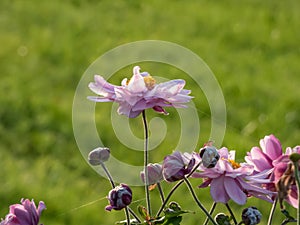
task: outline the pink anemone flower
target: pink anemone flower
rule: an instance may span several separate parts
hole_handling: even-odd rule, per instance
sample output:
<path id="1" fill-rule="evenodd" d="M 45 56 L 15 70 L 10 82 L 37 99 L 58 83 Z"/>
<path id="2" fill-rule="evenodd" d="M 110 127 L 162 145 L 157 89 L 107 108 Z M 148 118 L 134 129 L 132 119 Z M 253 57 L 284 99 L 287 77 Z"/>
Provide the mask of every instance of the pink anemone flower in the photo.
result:
<path id="1" fill-rule="evenodd" d="M 118 113 L 125 115 L 130 118 L 136 117 L 144 110 L 150 108 L 160 113 L 169 114 L 163 109 L 166 107 L 184 108 L 186 107 L 185 103 L 189 102 L 192 97 L 188 95 L 192 92 L 183 88 L 185 85 L 185 81 L 181 79 L 172 80 L 157 84 L 154 78 L 147 72 L 140 72 L 140 67 L 136 65 L 133 69 L 133 76 L 129 81 L 126 77 L 121 83 L 121 86 L 117 86 L 109 83 L 101 76 L 97 75 L 94 76 L 95 82 L 91 82 L 89 85 L 90 89 L 99 96 L 89 96 L 88 99 L 97 102 L 115 102 L 119 103 Z"/>
<path id="2" fill-rule="evenodd" d="M 215 167 L 211 168 L 207 168 L 201 165 L 196 172 L 191 177 L 198 178 L 204 178 L 204 182 L 198 187 L 202 188 L 210 186 L 210 193 L 214 201 L 226 204 L 230 199 L 231 199 L 238 204 L 243 205 L 245 204 L 248 197 L 252 196 L 256 197 L 272 202 L 270 195 L 274 193 L 259 186 L 261 182 L 267 182 L 265 178 L 266 174 L 260 174 L 255 176 L 251 176 L 253 173 L 254 167 L 248 164 L 244 163 L 239 163 L 235 162 L 235 151 L 231 151 L 229 152 L 227 148 L 224 147 L 218 150 L 220 158 Z"/>
<path id="3" fill-rule="evenodd" d="M 293 149 L 289 147 L 287 148 L 285 153 L 283 153 L 281 144 L 279 140 L 272 134 L 267 136 L 260 140 L 260 144 L 261 148 L 257 147 L 253 147 L 250 152 L 248 152 L 245 158 L 246 162 L 254 166 L 255 173 L 259 173 L 269 171 L 270 175 L 271 183 L 264 185 L 267 189 L 272 191 L 276 191 L 276 185 L 287 169 L 290 162 L 289 155 L 295 152 L 300 154 L 300 146 L 297 146 Z M 291 205 L 296 208 L 298 207 L 298 195 L 296 185 L 292 184 L 289 194 L 285 200 Z"/>

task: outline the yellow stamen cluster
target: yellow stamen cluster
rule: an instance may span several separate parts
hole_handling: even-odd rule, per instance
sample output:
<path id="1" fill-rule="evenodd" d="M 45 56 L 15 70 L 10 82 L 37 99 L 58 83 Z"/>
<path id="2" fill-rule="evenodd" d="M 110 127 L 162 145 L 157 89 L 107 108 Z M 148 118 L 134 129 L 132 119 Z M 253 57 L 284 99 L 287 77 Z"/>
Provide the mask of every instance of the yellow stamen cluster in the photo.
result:
<path id="1" fill-rule="evenodd" d="M 151 76 L 149 75 L 145 77 L 144 76 L 144 81 L 147 88 L 149 90 L 153 89 L 156 83 L 155 79 Z"/>
<path id="2" fill-rule="evenodd" d="M 230 162 L 234 170 L 235 169 L 236 169 L 241 167 L 239 163 L 235 162 L 234 160 L 228 159 L 228 162 Z"/>

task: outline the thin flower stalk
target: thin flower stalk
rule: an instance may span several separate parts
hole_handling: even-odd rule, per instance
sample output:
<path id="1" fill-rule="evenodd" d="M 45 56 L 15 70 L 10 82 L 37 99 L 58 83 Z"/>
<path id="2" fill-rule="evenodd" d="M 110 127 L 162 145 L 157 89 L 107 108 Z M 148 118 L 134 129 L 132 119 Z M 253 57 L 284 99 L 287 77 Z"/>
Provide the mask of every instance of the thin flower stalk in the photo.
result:
<path id="1" fill-rule="evenodd" d="M 148 171 L 148 167 L 147 167 L 149 159 L 148 150 L 148 127 L 147 123 L 145 110 L 143 110 L 142 113 L 143 122 L 144 126 L 144 136 L 145 140 L 144 145 L 144 162 L 145 180 L 145 185 L 146 201 L 148 213 L 151 215 L 151 206 L 149 188 L 149 180 Z"/>
<path id="2" fill-rule="evenodd" d="M 211 207 L 210 211 L 209 212 L 210 215 L 212 215 L 216 207 L 217 203 L 215 202 L 214 202 Z M 207 225 L 209 221 L 209 219 L 207 216 L 206 219 L 203 225 Z"/>
<path id="3" fill-rule="evenodd" d="M 293 161 L 294 167 L 295 179 L 297 187 L 298 197 L 298 202 L 297 217 L 297 224 L 300 225 L 300 194 L 299 196 L 300 185 L 299 170 L 298 161 Z"/>
<path id="4" fill-rule="evenodd" d="M 191 184 L 188 179 L 184 177 L 184 180 L 187 185 L 187 186 L 195 201 L 199 207 L 206 215 L 209 219 L 214 225 L 218 225 L 217 224 L 214 220 L 210 214 L 202 204 L 196 195 Z"/>
<path id="5" fill-rule="evenodd" d="M 273 218 L 275 211 L 278 201 L 278 198 L 276 197 L 272 205 L 272 206 L 269 216 L 268 220 L 268 224 L 266 225 L 271 225 L 272 223 Z"/>
<path id="6" fill-rule="evenodd" d="M 126 218 L 128 224 L 130 224 L 130 220 L 129 213 L 128 213 L 129 211 L 131 215 L 140 223 L 141 221 L 135 213 L 130 207 L 126 206 L 124 209 Z M 112 187 L 113 188 L 117 187 L 116 186 L 112 177 L 109 171 L 106 167 L 104 163 L 102 161 L 101 164 L 100 164 L 106 175 L 109 180 Z"/>
<path id="7" fill-rule="evenodd" d="M 160 196 L 162 203 L 165 201 L 165 198 L 163 190 L 161 186 L 160 182 L 158 182 L 157 185 L 160 195 Z"/>
<path id="8" fill-rule="evenodd" d="M 232 219 L 233 219 L 234 224 L 237 225 L 238 224 L 233 212 L 230 207 L 228 203 L 225 204 L 225 205 L 228 210 L 230 214 Z"/>
<path id="9" fill-rule="evenodd" d="M 184 181 L 182 180 L 178 181 L 177 183 L 171 190 L 165 199 L 163 203 L 159 209 L 156 215 L 156 217 L 159 217 L 164 208 L 171 197 L 175 191 Z M 189 178 L 197 169 L 202 163 L 202 161 L 200 161 L 186 177 L 187 178 Z"/>

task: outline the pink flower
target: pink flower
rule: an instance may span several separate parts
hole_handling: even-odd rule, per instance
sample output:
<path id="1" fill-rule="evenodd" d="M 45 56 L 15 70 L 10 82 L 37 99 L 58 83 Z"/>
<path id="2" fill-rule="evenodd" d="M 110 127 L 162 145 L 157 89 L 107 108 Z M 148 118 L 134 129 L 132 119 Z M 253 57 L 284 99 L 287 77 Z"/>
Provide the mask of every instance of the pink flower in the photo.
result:
<path id="1" fill-rule="evenodd" d="M 251 165 L 244 163 L 238 163 L 234 161 L 235 155 L 235 151 L 228 152 L 228 149 L 224 147 L 218 150 L 220 158 L 215 167 L 211 168 L 207 168 L 203 166 L 198 167 L 199 172 L 195 172 L 191 177 L 200 178 L 204 178 L 204 182 L 198 187 L 202 188 L 206 187 L 210 185 L 210 192 L 212 197 L 215 202 L 227 203 L 231 199 L 238 204 L 242 205 L 246 203 L 247 197 L 254 196 L 266 200 L 271 201 L 269 195 L 273 193 L 258 186 L 261 181 L 267 182 L 263 179 L 265 175 L 255 177 L 251 177 L 254 169 Z"/>
<path id="2" fill-rule="evenodd" d="M 289 156 L 290 154 L 295 152 L 300 153 L 300 146 L 298 146 L 293 149 L 289 147 L 286 150 L 285 154 L 283 154 L 281 145 L 279 140 L 275 136 L 271 134 L 272 135 L 266 136 L 260 140 L 261 149 L 258 147 L 253 147 L 250 152 L 248 152 L 245 158 L 246 162 L 253 166 L 256 173 L 264 172 L 269 171 L 270 175 L 269 176 L 272 183 L 266 184 L 265 187 L 269 190 L 276 191 L 276 185 L 287 169 L 290 161 Z M 291 205 L 296 208 L 298 207 L 297 193 L 295 183 L 291 187 L 291 191 L 285 200 Z"/>
<path id="3" fill-rule="evenodd" d="M 90 95 L 87 99 L 97 102 L 115 102 L 119 103 L 118 113 L 132 118 L 136 117 L 145 109 L 151 108 L 160 113 L 168 114 L 163 107 L 171 107 L 182 108 L 186 107 L 185 103 L 189 102 L 192 97 L 188 95 L 192 92 L 183 88 L 185 85 L 185 81 L 181 79 L 173 80 L 164 83 L 156 84 L 155 79 L 147 72 L 140 73 L 140 67 L 136 65 L 133 69 L 133 77 L 128 81 L 127 78 L 123 79 L 120 86 L 113 85 L 107 82 L 102 76 L 96 75 L 94 76 L 95 82 L 89 84 L 89 88 L 95 93 L 101 96 L 95 97 Z"/>
<path id="4" fill-rule="evenodd" d="M 8 215 L 6 215 L 5 220 L 1 221 L 0 225 L 36 225 L 38 224 L 41 213 L 46 207 L 44 203 L 45 202 L 40 201 L 37 209 L 36 206 L 33 200 L 31 201 L 22 199 L 20 204 L 15 204 L 10 206 L 10 210 Z"/>

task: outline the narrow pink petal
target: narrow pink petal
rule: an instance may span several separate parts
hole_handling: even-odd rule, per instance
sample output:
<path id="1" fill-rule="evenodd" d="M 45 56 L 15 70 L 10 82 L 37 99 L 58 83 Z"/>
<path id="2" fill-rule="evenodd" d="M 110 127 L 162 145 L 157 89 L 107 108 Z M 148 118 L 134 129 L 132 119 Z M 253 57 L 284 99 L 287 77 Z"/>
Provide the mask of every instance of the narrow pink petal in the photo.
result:
<path id="1" fill-rule="evenodd" d="M 163 109 L 162 107 L 158 106 L 154 106 L 153 109 L 154 110 L 157 112 L 164 114 L 164 115 L 168 115 L 168 112 Z"/>
<path id="2" fill-rule="evenodd" d="M 96 75 L 94 77 L 95 83 L 91 82 L 88 86 L 93 92 L 99 95 L 106 97 L 109 93 L 112 94 L 114 93 L 114 89 L 115 85 L 113 85 L 107 82 L 102 76 Z"/>
<path id="3" fill-rule="evenodd" d="M 46 209 L 46 206 L 44 202 L 42 201 L 40 201 L 38 207 L 37 212 L 40 217 L 42 211 Z"/>
<path id="4" fill-rule="evenodd" d="M 107 98 L 103 97 L 89 96 L 88 95 L 87 99 L 95 102 L 110 102 L 114 100 Z"/>
<path id="5" fill-rule="evenodd" d="M 185 84 L 185 81 L 180 79 L 176 79 L 178 80 L 173 80 L 158 84 L 153 90 L 152 92 L 156 94 L 155 95 L 162 98 L 166 98 L 171 97 L 177 94 L 181 91 Z"/>
<path id="6" fill-rule="evenodd" d="M 231 199 L 235 202 L 240 205 L 244 205 L 246 203 L 247 197 L 245 193 L 244 193 L 239 185 L 239 183 L 234 179 L 230 177 L 226 177 L 224 180 L 224 186 L 226 190 L 227 193 Z"/>
<path id="7" fill-rule="evenodd" d="M 226 203 L 231 199 L 225 190 L 224 183 L 224 176 L 220 176 L 219 178 L 216 178 L 212 180 L 210 187 L 210 192 L 212 197 L 215 202 L 220 202 L 225 204 Z"/>
<path id="8" fill-rule="evenodd" d="M 205 180 L 204 181 L 200 186 L 199 184 L 198 188 L 204 188 L 209 186 L 212 180 L 213 179 L 207 179 Z"/>

